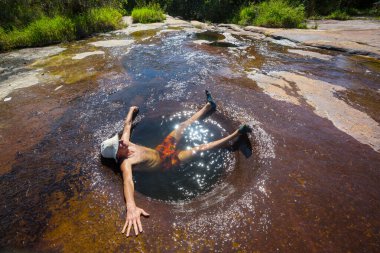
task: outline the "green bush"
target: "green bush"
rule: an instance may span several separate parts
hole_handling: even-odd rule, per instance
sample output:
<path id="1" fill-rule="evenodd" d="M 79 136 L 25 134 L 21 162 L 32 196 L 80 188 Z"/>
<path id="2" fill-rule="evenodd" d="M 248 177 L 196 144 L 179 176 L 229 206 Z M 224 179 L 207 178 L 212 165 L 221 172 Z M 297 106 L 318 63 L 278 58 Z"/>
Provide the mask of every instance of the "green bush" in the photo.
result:
<path id="1" fill-rule="evenodd" d="M 5 31 L 1 26 L 0 28 L 0 51 L 3 51 L 10 47 L 9 46 L 8 44 L 9 42 L 9 38 L 8 40 L 7 35 Z"/>
<path id="2" fill-rule="evenodd" d="M 116 9 L 109 7 L 105 7 L 101 8 L 93 8 L 82 14 L 78 16 L 73 20 L 75 20 L 78 37 L 83 37 L 87 36 L 96 32 L 104 32 L 121 28 L 122 26 L 122 14 Z"/>
<path id="3" fill-rule="evenodd" d="M 373 8 L 368 11 L 368 15 L 371 16 L 377 17 L 378 20 L 380 17 L 380 8 Z"/>
<path id="4" fill-rule="evenodd" d="M 3 28 L 8 29 L 15 27 L 20 29 L 34 21 L 38 20 L 44 16 L 51 17 L 59 15 L 61 16 L 72 17 L 82 14 L 93 8 L 110 7 L 122 10 L 127 4 L 127 0 L 47 0 L 0 0 L 0 23 Z"/>
<path id="5" fill-rule="evenodd" d="M 258 26 L 277 28 L 305 28 L 305 13 L 303 5 L 296 6 L 292 6 L 283 0 L 271 0 L 264 2 L 260 3 L 257 8 L 257 16 L 254 21 L 254 24 Z"/>
<path id="6" fill-rule="evenodd" d="M 147 23 L 160 22 L 164 20 L 165 20 L 165 16 L 159 4 L 149 4 L 149 5 L 142 7 L 135 7 L 132 12 L 132 14 L 133 22 L 140 23 Z"/>
<path id="7" fill-rule="evenodd" d="M 306 28 L 305 17 L 305 13 L 303 5 L 293 6 L 289 4 L 284 0 L 271 0 L 263 2 L 259 4 L 247 6 L 242 8 L 239 12 L 237 19 L 237 23 L 241 25 L 253 25 L 276 28 Z"/>
<path id="8" fill-rule="evenodd" d="M 23 29 L 19 29 L 15 28 L 8 32 L 0 27 L 0 51 L 3 51 L 15 48 L 37 46 L 42 46 L 61 42 L 74 40 L 76 38 L 80 38 L 98 32 L 104 32 L 122 27 L 122 15 L 115 9 L 108 7 L 104 7 L 102 8 L 93 8 L 82 14 L 71 19 L 67 17 L 57 16 L 53 18 L 43 17 L 31 23 Z"/>
<path id="9" fill-rule="evenodd" d="M 19 30 L 20 29 L 15 29 L 7 33 L 2 29 L 1 35 L 0 46 L 0 50 L 7 50 L 13 48 L 36 46 L 41 46 L 60 42 L 73 40 L 75 37 L 75 27 L 73 22 L 68 18 L 60 16 L 57 16 L 53 18 L 44 17 L 29 24 L 26 28 Z"/>
<path id="10" fill-rule="evenodd" d="M 340 10 L 336 10 L 326 17 L 326 18 L 330 19 L 339 20 L 346 20 L 350 19 L 350 16 L 344 11 Z"/>
<path id="11" fill-rule="evenodd" d="M 257 7 L 254 5 L 249 5 L 251 6 L 244 7 L 239 11 L 238 20 L 238 24 L 243 25 L 248 25 L 253 24 L 254 21 L 257 15 Z"/>
<path id="12" fill-rule="evenodd" d="M 54 43 L 58 43 L 64 41 L 69 41 L 75 39 L 75 27 L 73 22 L 70 18 L 59 16 L 53 17 L 55 18 L 50 18 L 44 17 L 31 23 L 24 31 L 30 40 L 30 45 L 37 46 L 41 46 Z"/>

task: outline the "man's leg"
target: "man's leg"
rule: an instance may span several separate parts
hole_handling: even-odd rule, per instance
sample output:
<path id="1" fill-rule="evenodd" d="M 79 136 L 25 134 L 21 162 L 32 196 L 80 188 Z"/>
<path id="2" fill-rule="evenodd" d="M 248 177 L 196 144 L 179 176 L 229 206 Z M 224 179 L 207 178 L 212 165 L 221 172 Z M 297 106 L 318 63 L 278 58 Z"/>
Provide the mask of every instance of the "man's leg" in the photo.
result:
<path id="1" fill-rule="evenodd" d="M 185 121 L 179 124 L 178 128 L 174 130 L 169 134 L 173 136 L 174 136 L 177 141 L 179 141 L 181 138 L 186 128 L 196 121 L 204 117 L 212 108 L 209 102 L 204 107 L 194 114 L 192 117 Z"/>
<path id="2" fill-rule="evenodd" d="M 195 147 L 189 150 L 180 151 L 178 155 L 179 160 L 183 162 L 188 160 L 200 153 L 200 152 L 205 151 L 216 148 L 219 148 L 227 144 L 228 144 L 228 142 L 233 140 L 239 136 L 239 133 L 237 129 L 236 131 L 228 136 L 223 138 L 216 141 L 215 141 Z"/>
<path id="3" fill-rule="evenodd" d="M 212 98 L 210 93 L 206 90 L 206 96 L 207 102 L 205 106 L 191 117 L 191 118 L 180 124 L 179 124 L 178 128 L 171 132 L 169 135 L 172 136 L 178 141 L 180 140 L 183 134 L 183 133 L 187 127 L 196 121 L 202 118 L 211 110 L 215 110 L 216 106 L 216 105 Z"/>
<path id="4" fill-rule="evenodd" d="M 193 148 L 189 150 L 179 151 L 178 156 L 179 160 L 183 162 L 188 160 L 200 153 L 200 152 L 222 147 L 229 143 L 230 141 L 235 140 L 241 135 L 246 133 L 251 132 L 251 128 L 247 125 L 242 125 L 234 132 L 226 137 L 223 138 L 216 141 L 201 145 Z"/>

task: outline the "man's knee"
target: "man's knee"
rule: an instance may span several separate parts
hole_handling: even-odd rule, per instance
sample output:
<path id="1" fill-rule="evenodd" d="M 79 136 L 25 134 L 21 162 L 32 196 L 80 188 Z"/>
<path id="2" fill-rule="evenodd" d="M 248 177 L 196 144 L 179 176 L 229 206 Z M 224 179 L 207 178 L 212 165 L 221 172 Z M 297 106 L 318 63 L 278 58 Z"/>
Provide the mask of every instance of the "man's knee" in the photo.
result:
<path id="1" fill-rule="evenodd" d="M 183 131 L 187 126 L 188 125 L 184 122 L 183 122 L 179 124 L 177 128 L 177 130 Z"/>

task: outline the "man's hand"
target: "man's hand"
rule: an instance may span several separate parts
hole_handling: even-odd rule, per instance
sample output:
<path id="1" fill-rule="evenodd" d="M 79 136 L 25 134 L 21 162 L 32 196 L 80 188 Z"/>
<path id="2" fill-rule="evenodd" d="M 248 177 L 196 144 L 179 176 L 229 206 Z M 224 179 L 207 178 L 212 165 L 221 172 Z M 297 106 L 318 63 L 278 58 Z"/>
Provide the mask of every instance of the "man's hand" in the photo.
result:
<path id="1" fill-rule="evenodd" d="M 136 237 L 139 233 L 143 232 L 142 225 L 140 219 L 141 215 L 146 216 L 146 217 L 150 215 L 142 209 L 135 206 L 136 207 L 128 208 L 127 211 L 127 215 L 125 224 L 123 228 L 122 233 L 125 233 L 126 228 L 127 230 L 127 235 L 126 233 L 127 238 L 129 236 L 132 225 L 133 225 Z"/>
<path id="2" fill-rule="evenodd" d="M 119 141 L 119 148 L 123 149 L 124 148 L 128 148 L 129 142 L 129 140 L 125 141 L 127 140 L 121 139 Z"/>
<path id="3" fill-rule="evenodd" d="M 139 111 L 139 107 L 135 106 L 131 106 L 130 109 L 133 113 L 135 113 Z"/>

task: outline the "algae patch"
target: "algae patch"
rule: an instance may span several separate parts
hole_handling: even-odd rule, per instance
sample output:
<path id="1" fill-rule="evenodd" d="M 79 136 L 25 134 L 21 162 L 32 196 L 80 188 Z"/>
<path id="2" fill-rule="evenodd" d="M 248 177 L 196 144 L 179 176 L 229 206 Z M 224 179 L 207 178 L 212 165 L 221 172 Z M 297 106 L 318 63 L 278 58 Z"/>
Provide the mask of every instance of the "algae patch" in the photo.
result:
<path id="1" fill-rule="evenodd" d="M 142 40 L 150 38 L 156 35 L 158 31 L 154 29 L 149 29 L 151 30 L 141 30 L 133 32 L 130 35 L 134 38 L 132 39 L 138 40 Z"/>
<path id="2" fill-rule="evenodd" d="M 86 80 L 95 77 L 102 71 L 105 64 L 105 57 L 92 57 L 91 60 L 73 60 L 72 54 L 61 54 L 49 58 L 44 60 L 37 61 L 31 66 L 37 67 L 44 68 L 45 71 L 51 75 L 57 77 L 66 84 L 71 84 Z M 77 59 L 87 57 L 86 53 L 82 54 L 77 54 Z"/>
<path id="3" fill-rule="evenodd" d="M 213 42 L 226 39 L 224 35 L 217 32 L 211 31 L 204 31 L 206 32 L 197 33 L 195 34 L 195 38 L 198 40 L 210 41 Z"/>

